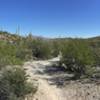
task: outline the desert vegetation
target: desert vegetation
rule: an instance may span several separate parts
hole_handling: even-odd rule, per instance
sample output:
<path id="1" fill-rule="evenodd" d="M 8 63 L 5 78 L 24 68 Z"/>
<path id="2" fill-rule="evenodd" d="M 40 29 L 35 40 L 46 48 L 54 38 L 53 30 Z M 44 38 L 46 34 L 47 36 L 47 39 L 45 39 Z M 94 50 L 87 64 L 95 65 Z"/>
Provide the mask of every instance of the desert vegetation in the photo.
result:
<path id="1" fill-rule="evenodd" d="M 27 76 L 24 70 L 21 66 L 22 66 L 25 61 L 33 60 L 43 60 L 50 59 L 56 57 L 60 54 L 60 60 L 57 65 L 57 67 L 60 67 L 64 69 L 66 73 L 69 72 L 74 74 L 74 77 L 73 77 L 75 80 L 83 78 L 90 78 L 92 77 L 98 72 L 97 67 L 100 67 L 100 39 L 99 37 L 95 38 L 87 39 L 79 39 L 65 38 L 47 39 L 48 38 L 35 37 L 30 34 L 29 35 L 24 37 L 25 36 L 14 35 L 7 32 L 4 32 L 0 31 L 0 100 L 22 100 L 26 97 L 24 96 L 31 93 L 35 93 L 37 89 L 32 84 L 27 82 Z M 19 65 L 20 67 L 15 67 L 15 65 Z M 6 67 L 9 66 L 11 67 Z"/>
<path id="2" fill-rule="evenodd" d="M 61 63 L 64 64 L 66 70 L 67 69 L 69 71 L 74 72 L 75 74 L 75 78 L 79 77 L 78 78 L 83 75 L 89 75 L 91 72 L 93 68 L 94 66 L 95 68 L 95 58 L 92 51 L 89 47 L 85 41 L 79 39 L 75 39 L 73 40 L 67 41 L 69 42 L 65 44 L 62 50 L 62 54 Z"/>
<path id="3" fill-rule="evenodd" d="M 18 67 L 7 67 L 1 70 L 0 83 L 0 100 L 23 100 L 25 99 L 25 95 L 26 95 L 32 92 L 33 93 L 37 92 L 36 91 L 36 89 L 33 84 L 27 82 L 27 77 L 25 72 L 22 68 Z"/>

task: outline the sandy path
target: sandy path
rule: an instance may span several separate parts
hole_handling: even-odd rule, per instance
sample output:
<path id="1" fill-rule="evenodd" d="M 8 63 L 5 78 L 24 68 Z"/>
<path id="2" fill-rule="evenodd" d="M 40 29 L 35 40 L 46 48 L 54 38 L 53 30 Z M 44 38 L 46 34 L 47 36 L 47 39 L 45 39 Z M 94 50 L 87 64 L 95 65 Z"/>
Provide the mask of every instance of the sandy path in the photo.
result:
<path id="1" fill-rule="evenodd" d="M 68 81 L 70 82 L 67 86 L 67 83 L 64 88 L 59 88 L 55 85 L 51 85 L 50 83 L 52 82 L 48 79 L 53 78 L 53 75 L 45 74 L 44 71 L 47 67 L 47 66 L 52 64 L 53 63 L 57 61 L 59 61 L 58 57 L 53 59 L 44 61 L 37 61 L 27 62 L 24 64 L 24 68 L 27 69 L 26 71 L 28 75 L 30 75 L 29 81 L 30 80 L 36 79 L 38 84 L 38 90 L 36 94 L 34 95 L 34 99 L 33 97 L 30 99 L 25 99 L 28 100 L 100 100 L 100 84 L 96 85 L 97 84 L 83 84 L 80 82 L 72 81 Z M 38 72 L 40 73 L 37 73 Z"/>
<path id="2" fill-rule="evenodd" d="M 39 61 L 27 62 L 24 64 L 24 68 L 27 69 L 26 71 L 29 76 L 30 74 L 30 79 L 36 79 L 38 82 L 38 90 L 36 94 L 35 95 L 33 100 L 67 100 L 63 97 L 62 90 L 56 87 L 56 85 L 50 85 L 48 79 L 52 77 L 48 75 L 42 74 L 44 75 L 41 75 L 37 73 L 36 75 L 36 72 L 40 72 L 44 73 L 43 72 L 46 67 L 46 66 L 50 65 L 55 62 L 60 60 L 58 59 L 60 58 L 55 58 L 50 60 L 44 61 Z"/>

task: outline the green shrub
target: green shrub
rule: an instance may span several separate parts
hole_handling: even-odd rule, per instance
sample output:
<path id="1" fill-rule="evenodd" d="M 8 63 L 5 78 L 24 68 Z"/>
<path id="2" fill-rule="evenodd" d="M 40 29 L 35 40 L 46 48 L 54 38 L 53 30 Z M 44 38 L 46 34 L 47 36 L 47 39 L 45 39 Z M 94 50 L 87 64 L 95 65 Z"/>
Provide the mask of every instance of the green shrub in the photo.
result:
<path id="1" fill-rule="evenodd" d="M 17 65 L 22 64 L 23 60 L 20 60 L 20 58 L 16 57 L 17 48 L 16 45 L 8 43 L 9 42 L 0 41 L 0 68 L 5 66 L 8 65 Z"/>
<path id="2" fill-rule="evenodd" d="M 12 100 L 16 99 L 15 100 L 18 98 L 18 100 L 21 98 L 21 100 L 23 100 L 25 96 L 26 95 L 30 93 L 34 93 L 36 92 L 36 88 L 33 86 L 34 85 L 27 82 L 27 77 L 25 72 L 22 68 L 16 67 L 7 67 L 7 68 L 2 70 L 1 72 L 0 85 L 0 97 L 4 99 L 0 99 L 1 100 L 11 100 L 11 99 L 12 97 L 13 99 Z M 9 99 L 5 99 L 7 98 L 11 98 Z M 13 97 L 12 96 L 13 94 Z"/>
<path id="3" fill-rule="evenodd" d="M 52 41 L 52 55 L 53 57 L 57 57 L 58 56 L 60 51 L 61 51 L 61 45 L 60 40 L 58 41 L 54 40 L 56 41 Z"/>
<path id="4" fill-rule="evenodd" d="M 7 83 L 9 82 L 0 78 L 0 100 L 11 100 L 9 99 L 10 95 L 11 91 L 10 93 L 11 89 L 10 91 L 10 85 Z"/>
<path id="5" fill-rule="evenodd" d="M 8 65 L 21 65 L 23 62 L 24 61 L 28 60 L 32 58 L 32 50 L 30 49 L 28 49 L 28 47 L 24 42 L 22 39 L 20 42 L 16 44 L 10 43 L 6 41 L 0 41 L 0 68 L 5 66 Z"/>
<path id="6" fill-rule="evenodd" d="M 89 74 L 85 72 L 87 72 L 87 68 L 89 70 L 93 69 L 91 68 L 95 63 L 95 62 L 94 58 L 93 53 L 87 44 L 82 40 L 74 39 L 76 40 L 71 40 L 68 42 L 66 44 L 63 48 L 62 52 L 62 56 L 61 63 L 64 64 L 65 64 L 67 70 L 71 71 L 75 73 L 76 77 L 79 77 L 84 74 Z"/>
<path id="7" fill-rule="evenodd" d="M 48 43 L 49 42 L 45 42 L 47 41 L 40 39 L 36 39 L 38 40 L 34 40 L 33 43 L 32 54 L 33 52 L 33 57 L 35 57 L 39 59 L 47 59 L 51 57 L 51 49 Z"/>

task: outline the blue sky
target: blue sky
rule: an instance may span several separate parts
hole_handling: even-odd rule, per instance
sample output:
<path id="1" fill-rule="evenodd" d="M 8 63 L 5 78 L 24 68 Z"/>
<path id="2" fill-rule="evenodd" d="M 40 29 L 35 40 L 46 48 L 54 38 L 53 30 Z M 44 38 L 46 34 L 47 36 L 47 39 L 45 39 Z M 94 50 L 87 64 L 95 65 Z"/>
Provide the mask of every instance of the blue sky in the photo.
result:
<path id="1" fill-rule="evenodd" d="M 100 35 L 100 0 L 0 0 L 0 29 L 2 29 L 10 32 L 15 33 L 18 26 L 20 26 L 20 34 L 25 35 L 31 32 L 35 35 L 49 37 L 90 37 Z"/>

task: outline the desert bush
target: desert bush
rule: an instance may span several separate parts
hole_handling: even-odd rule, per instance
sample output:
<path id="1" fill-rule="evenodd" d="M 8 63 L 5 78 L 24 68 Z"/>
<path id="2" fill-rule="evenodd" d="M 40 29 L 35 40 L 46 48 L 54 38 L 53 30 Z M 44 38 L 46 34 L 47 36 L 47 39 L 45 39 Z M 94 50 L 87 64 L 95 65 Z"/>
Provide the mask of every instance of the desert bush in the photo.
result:
<path id="1" fill-rule="evenodd" d="M 17 57 L 16 56 L 16 51 L 17 49 L 15 45 L 9 43 L 4 41 L 0 41 L 0 68 L 5 66 L 8 65 L 14 65 L 19 64 L 17 65 L 22 64 L 22 60 L 21 60 Z"/>
<path id="2" fill-rule="evenodd" d="M 11 68 L 13 67 L 11 67 L 7 67 L 9 68 L 4 69 L 1 71 L 0 80 L 0 100 L 24 100 L 25 95 L 30 94 L 28 93 L 33 93 L 33 95 L 36 91 L 36 88 L 34 88 L 33 84 L 28 83 L 27 81 L 27 77 L 25 72 L 22 68 L 16 67 Z"/>
<path id="3" fill-rule="evenodd" d="M 24 41 L 25 40 L 21 40 L 15 44 L 7 42 L 8 41 L 0 41 L 0 67 L 3 67 L 7 65 L 20 65 L 25 61 L 31 59 L 32 59 L 32 49 L 29 49 L 28 46 Z"/>
<path id="4" fill-rule="evenodd" d="M 16 54 L 16 58 L 21 60 L 22 61 L 26 61 L 32 59 L 32 50 L 27 48 L 19 47 L 18 46 L 15 56 Z"/>
<path id="5" fill-rule="evenodd" d="M 89 47 L 83 40 L 75 39 L 73 40 L 71 40 L 68 42 L 66 44 L 63 48 L 62 53 L 61 63 L 64 64 L 66 69 L 75 73 L 75 77 L 80 77 L 81 75 L 88 74 L 88 73 L 86 72 L 90 72 L 92 68 L 91 67 L 95 64 L 95 60 L 93 54 L 93 53 Z M 87 70 L 88 68 L 88 71 Z"/>
<path id="6" fill-rule="evenodd" d="M 44 41 L 46 40 L 39 39 L 37 39 L 33 41 L 33 48 L 32 49 L 33 57 L 35 57 L 39 59 L 47 59 L 51 57 L 51 49 L 48 43 L 49 42 Z"/>
<path id="7" fill-rule="evenodd" d="M 62 45 L 59 39 L 59 41 L 56 40 L 54 41 L 55 40 L 51 41 L 52 45 L 52 55 L 53 57 L 57 57 L 58 56 L 60 51 L 61 51 L 61 45 Z"/>

